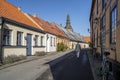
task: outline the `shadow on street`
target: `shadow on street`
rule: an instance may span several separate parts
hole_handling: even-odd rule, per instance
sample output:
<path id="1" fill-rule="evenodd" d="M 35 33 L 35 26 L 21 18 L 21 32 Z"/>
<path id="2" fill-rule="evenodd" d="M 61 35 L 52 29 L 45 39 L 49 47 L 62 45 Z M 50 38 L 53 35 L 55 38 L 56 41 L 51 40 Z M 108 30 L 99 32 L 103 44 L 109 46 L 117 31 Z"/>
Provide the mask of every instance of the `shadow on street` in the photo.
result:
<path id="1" fill-rule="evenodd" d="M 41 76 L 43 77 L 36 79 L 39 80 L 94 80 L 93 77 L 90 65 L 86 51 L 87 50 L 82 50 L 78 59 L 76 56 L 76 52 L 74 51 L 69 53 L 65 55 L 50 62 L 49 62 L 45 64 L 49 64 L 50 66 L 50 70 L 48 70 Z"/>

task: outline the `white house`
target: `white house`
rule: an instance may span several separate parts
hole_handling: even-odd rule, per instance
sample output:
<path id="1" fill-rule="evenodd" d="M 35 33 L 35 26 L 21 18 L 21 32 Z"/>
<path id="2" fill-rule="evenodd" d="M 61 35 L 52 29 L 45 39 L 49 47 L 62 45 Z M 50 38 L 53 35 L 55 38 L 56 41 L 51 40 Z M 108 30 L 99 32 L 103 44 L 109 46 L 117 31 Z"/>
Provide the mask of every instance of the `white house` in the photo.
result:
<path id="1" fill-rule="evenodd" d="M 26 14 L 27 17 L 33 22 L 41 28 L 46 32 L 45 39 L 44 40 L 46 48 L 45 47 L 45 52 L 55 52 L 56 50 L 56 44 L 57 46 L 56 42 L 56 37 L 57 39 L 56 34 L 54 31 L 56 31 L 51 27 L 53 27 L 50 23 L 43 20 L 36 15 L 32 15 L 34 16 Z"/>
<path id="2" fill-rule="evenodd" d="M 1 61 L 3 57 L 7 57 L 9 55 L 21 55 L 28 56 L 36 54 L 38 52 L 42 52 L 44 51 L 45 53 L 45 34 L 46 34 L 44 30 L 43 30 L 37 25 L 30 20 L 28 19 L 30 18 L 26 17 L 24 13 L 18 8 L 7 2 L 5 1 L 7 0 L 2 0 L 0 3 L 1 3 L 0 8 L 3 8 L 0 11 L 0 59 Z"/>

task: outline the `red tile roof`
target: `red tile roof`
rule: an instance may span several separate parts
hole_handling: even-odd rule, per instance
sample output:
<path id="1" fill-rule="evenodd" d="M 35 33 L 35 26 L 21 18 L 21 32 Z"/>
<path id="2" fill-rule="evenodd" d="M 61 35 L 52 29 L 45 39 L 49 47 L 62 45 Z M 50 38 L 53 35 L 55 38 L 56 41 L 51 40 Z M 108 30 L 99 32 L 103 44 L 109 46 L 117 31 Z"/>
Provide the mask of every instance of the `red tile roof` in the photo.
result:
<path id="1" fill-rule="evenodd" d="M 91 42 L 90 37 L 91 36 L 84 36 L 84 38 L 87 42 Z"/>
<path id="2" fill-rule="evenodd" d="M 41 19 L 36 16 L 31 16 L 30 14 L 30 16 L 33 20 L 37 22 L 38 25 L 42 27 L 45 31 L 50 33 L 54 33 L 50 27 L 52 27 L 48 24 L 49 23 Z"/>
<path id="3" fill-rule="evenodd" d="M 11 4 L 5 0 L 0 0 L 0 17 L 4 17 L 15 21 L 21 23 L 35 28 L 40 29 L 37 25 L 36 25 L 24 15 L 25 14 L 21 11 L 15 6 Z"/>
<path id="4" fill-rule="evenodd" d="M 66 36 L 55 24 L 51 23 L 48 22 L 43 20 L 40 18 L 36 16 L 32 16 L 30 15 L 32 19 L 36 21 L 45 31 L 55 35 L 60 36 L 66 38 L 68 38 Z"/>

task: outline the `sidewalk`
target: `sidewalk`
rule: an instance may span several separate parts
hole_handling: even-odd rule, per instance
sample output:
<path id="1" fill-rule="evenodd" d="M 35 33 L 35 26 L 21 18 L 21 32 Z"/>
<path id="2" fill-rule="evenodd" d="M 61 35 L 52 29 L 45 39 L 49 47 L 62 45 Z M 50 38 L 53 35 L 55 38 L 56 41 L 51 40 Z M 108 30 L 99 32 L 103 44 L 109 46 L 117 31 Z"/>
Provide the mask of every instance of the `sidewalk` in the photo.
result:
<path id="1" fill-rule="evenodd" d="M 69 51 L 56 53 L 51 54 L 53 53 L 40 57 L 36 57 L 32 56 L 28 58 L 27 59 L 16 63 L 10 64 L 6 67 L 4 64 L 5 67 L 2 66 L 0 72 L 0 80 L 34 80 L 47 70 L 49 69 L 49 65 L 48 64 L 44 64 L 51 61 L 68 53 L 74 51 L 72 50 Z"/>
<path id="2" fill-rule="evenodd" d="M 45 54 L 47 55 L 41 56 L 27 56 L 27 58 L 23 60 L 13 63 L 2 65 L 1 63 L 0 67 L 0 70 L 8 67 L 16 65 L 27 62 L 39 59 L 49 56 L 54 55 L 60 53 L 65 53 L 63 52 L 51 52 L 49 53 Z M 66 50 L 65 52 L 67 52 Z M 71 51 L 71 50 L 70 49 L 70 51 Z"/>
<path id="3" fill-rule="evenodd" d="M 102 80 L 100 73 L 101 61 L 100 59 L 94 59 L 90 50 L 87 51 L 87 52 L 90 63 L 92 70 L 94 78 L 94 80 Z"/>

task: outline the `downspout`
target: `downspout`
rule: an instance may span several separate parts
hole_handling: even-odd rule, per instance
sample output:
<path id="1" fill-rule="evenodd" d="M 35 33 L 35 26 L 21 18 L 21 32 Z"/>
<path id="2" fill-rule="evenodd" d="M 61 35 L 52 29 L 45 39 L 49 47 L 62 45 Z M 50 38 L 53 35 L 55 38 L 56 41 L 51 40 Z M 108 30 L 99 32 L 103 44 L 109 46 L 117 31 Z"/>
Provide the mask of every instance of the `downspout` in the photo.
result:
<path id="1" fill-rule="evenodd" d="M 1 50 L 0 54 L 1 52 L 0 57 L 0 61 L 3 65 L 3 26 L 4 22 L 2 17 L 1 19 L 1 46 L 0 50 L 1 48 L 0 52 Z"/>

